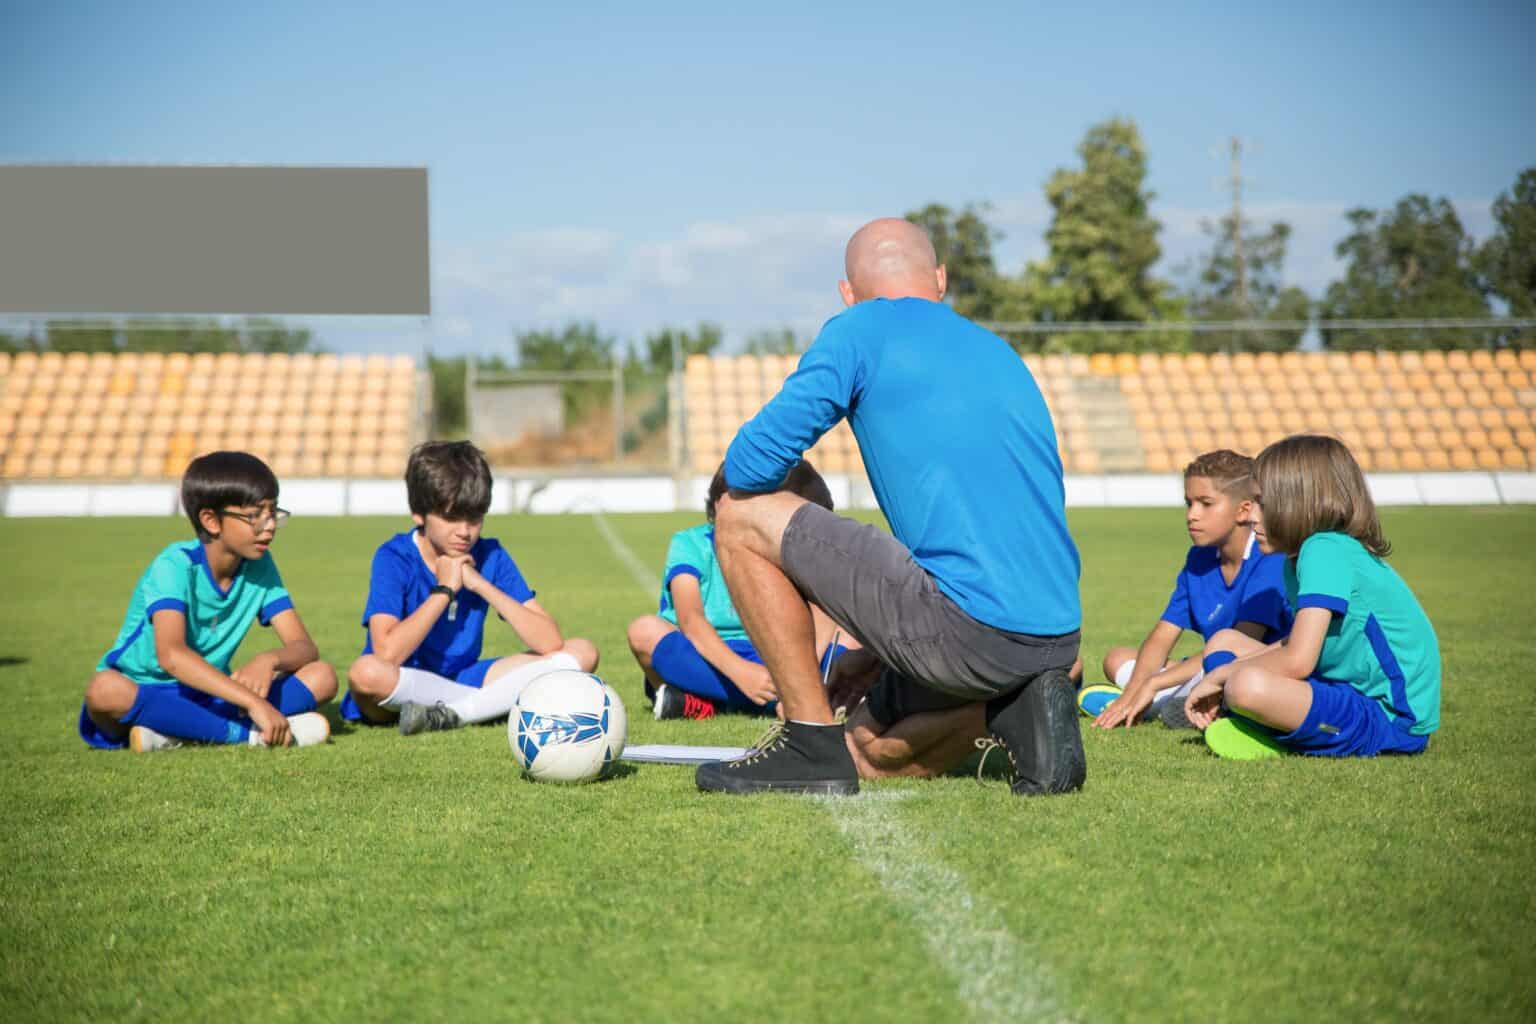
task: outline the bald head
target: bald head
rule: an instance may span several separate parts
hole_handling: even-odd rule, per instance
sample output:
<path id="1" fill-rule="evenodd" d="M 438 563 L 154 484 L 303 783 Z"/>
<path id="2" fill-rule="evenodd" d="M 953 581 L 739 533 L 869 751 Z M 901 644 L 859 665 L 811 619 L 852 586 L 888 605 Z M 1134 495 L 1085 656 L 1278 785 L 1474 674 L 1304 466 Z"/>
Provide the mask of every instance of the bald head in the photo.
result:
<path id="1" fill-rule="evenodd" d="M 945 269 L 937 264 L 935 252 L 927 234 L 918 226 L 900 218 L 882 218 L 865 224 L 849 240 L 845 255 L 846 280 L 839 283 L 844 299 L 849 305 L 870 299 L 916 297 L 938 302 L 943 297 L 945 286 Z"/>

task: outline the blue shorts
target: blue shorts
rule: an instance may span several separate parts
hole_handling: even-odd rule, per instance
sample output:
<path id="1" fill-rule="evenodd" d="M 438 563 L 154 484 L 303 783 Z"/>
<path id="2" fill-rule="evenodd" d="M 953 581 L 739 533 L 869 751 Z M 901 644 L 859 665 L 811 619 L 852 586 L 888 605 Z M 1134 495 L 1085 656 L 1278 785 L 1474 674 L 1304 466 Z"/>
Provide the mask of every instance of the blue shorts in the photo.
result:
<path id="1" fill-rule="evenodd" d="M 175 687 L 181 696 L 224 718 L 249 724 L 249 719 L 243 709 L 224 700 L 178 682 L 160 683 L 148 683 L 132 680 L 137 686 L 152 686 Z M 127 737 L 117 738 L 101 730 L 90 716 L 83 701 L 78 718 L 78 731 L 80 736 L 88 745 L 100 749 L 120 749 L 127 746 Z M 304 686 L 303 682 L 291 674 L 275 678 L 268 692 L 268 701 L 276 706 L 281 703 L 281 694 L 286 686 Z"/>
<path id="2" fill-rule="evenodd" d="M 1412 734 L 1396 724 L 1376 702 L 1349 684 L 1314 677 L 1308 680 L 1312 690 L 1312 704 L 1303 723 L 1295 731 L 1276 735 L 1276 741 L 1294 751 L 1308 755 L 1338 757 L 1369 757 L 1384 754 L 1418 754 L 1426 748 L 1428 737 Z"/>
<path id="3" fill-rule="evenodd" d="M 450 678 L 458 684 L 475 688 L 482 688 L 488 669 L 501 658 L 488 658 L 477 661 Z M 344 696 L 340 704 L 340 715 L 346 721 L 370 726 L 390 724 L 377 722 L 365 717 L 356 703 L 349 690 Z"/>

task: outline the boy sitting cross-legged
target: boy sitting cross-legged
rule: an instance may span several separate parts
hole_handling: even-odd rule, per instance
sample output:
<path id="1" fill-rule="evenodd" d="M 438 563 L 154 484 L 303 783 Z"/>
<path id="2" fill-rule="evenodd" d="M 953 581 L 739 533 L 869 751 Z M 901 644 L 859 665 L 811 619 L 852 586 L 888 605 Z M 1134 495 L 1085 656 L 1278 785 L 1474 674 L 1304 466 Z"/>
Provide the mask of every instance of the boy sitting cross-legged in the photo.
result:
<path id="1" fill-rule="evenodd" d="M 77 727 L 89 745 L 110 749 L 128 746 L 139 752 L 176 747 L 184 741 L 278 746 L 322 744 L 330 735 L 329 723 L 313 710 L 335 696 L 336 672 L 322 661 L 286 590 L 268 549 L 288 513 L 276 506 L 279 482 L 263 461 L 248 453 L 224 451 L 201 456 L 188 466 L 181 483 L 181 500 L 198 540 L 172 544 L 159 554 L 137 582 L 120 634 L 88 684 Z M 230 660 L 256 621 L 273 629 L 282 646 L 258 654 L 231 672 Z"/>
<path id="2" fill-rule="evenodd" d="M 1249 524 L 1254 508 L 1253 459 L 1225 449 L 1202 454 L 1186 467 L 1184 477 L 1187 528 L 1192 544 L 1163 615 L 1138 649 L 1115 647 L 1105 656 L 1104 675 L 1116 685 L 1087 687 L 1079 693 L 1079 708 L 1095 717 L 1095 727 L 1128 726 L 1155 715 L 1174 728 L 1191 728 L 1184 714 L 1184 698 L 1201 678 L 1201 659 L 1191 658 L 1167 665 L 1167 659 L 1184 629 L 1196 630 L 1207 643 L 1223 630 L 1236 630 L 1261 643 L 1272 643 L 1288 633 L 1292 618 L 1284 597 L 1283 558 L 1260 551 Z"/>
<path id="3" fill-rule="evenodd" d="M 739 619 L 714 550 L 714 510 L 726 490 L 722 465 L 712 480 L 705 501 L 706 523 L 676 533 L 670 542 L 657 614 L 638 617 L 628 627 L 629 646 L 645 677 L 645 690 L 657 718 L 708 718 L 725 709 L 773 714 L 777 708 L 777 695 L 770 677 Z M 834 506 L 829 488 L 809 461 L 803 459 L 790 470 L 781 487 L 829 510 Z M 845 650 L 859 646 L 843 633 L 844 643 L 832 643 L 837 628 L 821 609 L 812 606 L 817 652 L 824 668 Z"/>
<path id="4" fill-rule="evenodd" d="M 525 686 L 540 675 L 561 669 L 591 672 L 599 661 L 596 647 L 586 639 L 564 639 L 554 618 L 540 606 L 509 553 L 496 540 L 480 535 L 490 505 L 492 478 L 483 454 L 469 442 L 433 441 L 417 446 L 410 456 L 405 476 L 414 529 L 394 536 L 375 551 L 362 623 L 367 632 L 363 652 L 348 671 L 350 689 L 341 707 L 346 719 L 380 726 L 397 720 L 402 734 L 454 728 L 507 716 Z M 508 623 L 530 653 L 481 659 L 483 626 L 491 608 Z"/>

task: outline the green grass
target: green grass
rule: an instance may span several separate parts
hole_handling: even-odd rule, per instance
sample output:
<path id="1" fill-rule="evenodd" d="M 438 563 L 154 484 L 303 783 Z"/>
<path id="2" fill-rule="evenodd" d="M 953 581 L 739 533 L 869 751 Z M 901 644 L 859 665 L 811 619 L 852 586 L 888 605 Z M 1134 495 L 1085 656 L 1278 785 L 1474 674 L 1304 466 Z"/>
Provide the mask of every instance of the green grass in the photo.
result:
<path id="1" fill-rule="evenodd" d="M 701 797 L 687 769 L 644 765 L 597 785 L 564 790 L 521 780 L 499 726 L 403 740 L 391 730 L 339 731 L 330 746 L 305 750 L 195 749 L 145 757 L 85 750 L 73 727 L 84 679 L 114 635 L 134 580 L 155 551 L 185 530 L 175 519 L 4 521 L 0 607 L 0 1019 L 279 1019 L 513 1017 L 522 1020 L 964 1019 L 973 1010 L 925 941 L 930 930 L 907 893 L 885 887 L 825 804 L 805 799 Z M 1529 587 L 1536 564 L 1536 514 L 1512 508 L 1388 512 L 1396 563 L 1436 622 L 1445 659 L 1443 726 L 1423 758 L 1219 763 L 1188 735 L 1153 726 L 1087 737 L 1089 785 L 1077 796 L 1026 802 L 968 778 L 865 786 L 904 797 L 884 806 L 924 860 L 948 870 L 979 903 L 995 908 L 1022 956 L 1017 975 L 1049 984 L 1066 1015 L 1086 1019 L 1531 1019 L 1536 1007 L 1536 766 L 1529 715 L 1536 623 Z M 497 517 L 491 523 L 568 633 L 591 636 L 605 653 L 603 672 L 630 704 L 632 742 L 749 743 L 760 721 L 653 722 L 622 639 L 628 618 L 654 608 L 586 517 Z M 1084 560 L 1085 654 L 1091 665 L 1113 643 L 1136 643 L 1159 610 L 1185 546 L 1177 511 L 1094 511 L 1071 517 Z M 369 554 L 399 521 L 295 519 L 273 551 L 323 654 L 343 669 L 356 652 Z M 693 520 L 672 515 L 611 517 L 622 539 L 658 570 L 668 534 Z"/>

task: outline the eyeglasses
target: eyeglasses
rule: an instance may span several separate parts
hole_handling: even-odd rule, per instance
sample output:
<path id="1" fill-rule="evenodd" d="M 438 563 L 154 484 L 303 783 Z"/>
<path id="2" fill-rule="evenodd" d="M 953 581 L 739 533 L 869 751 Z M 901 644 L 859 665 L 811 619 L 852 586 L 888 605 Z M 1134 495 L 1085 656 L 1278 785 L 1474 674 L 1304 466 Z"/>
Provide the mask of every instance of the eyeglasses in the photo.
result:
<path id="1" fill-rule="evenodd" d="M 269 521 L 273 524 L 274 530 L 282 527 L 290 517 L 289 511 L 275 506 L 272 510 L 253 513 L 246 513 L 227 509 L 221 510 L 220 514 L 241 520 L 256 530 Z"/>

